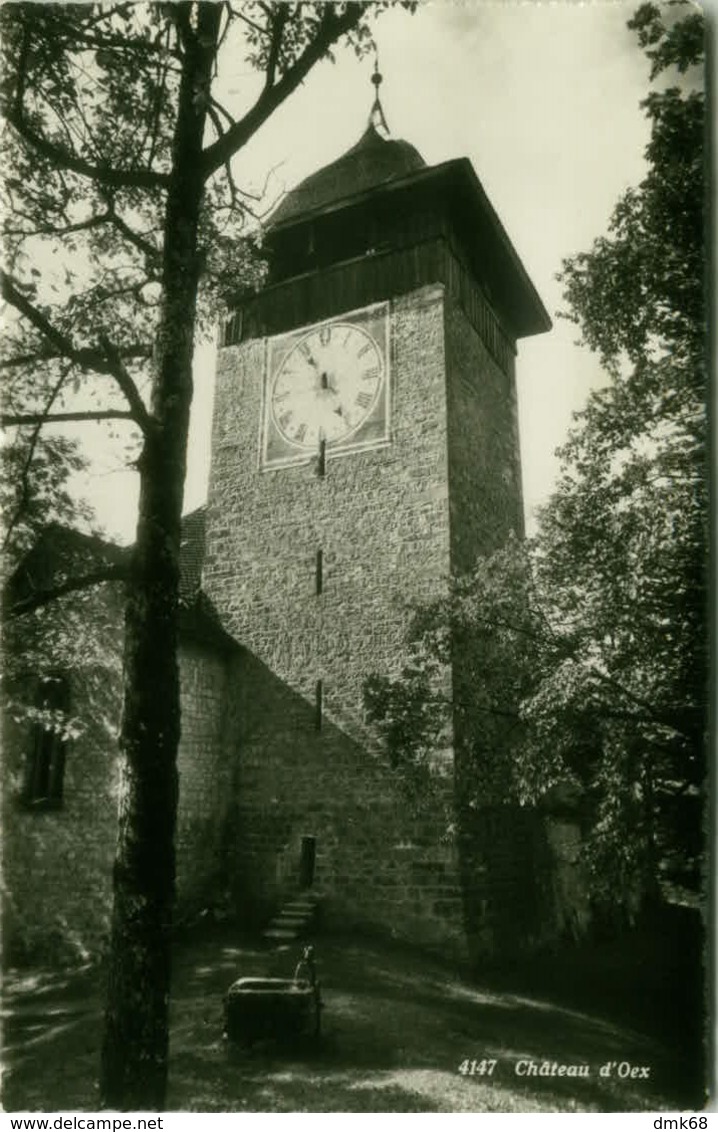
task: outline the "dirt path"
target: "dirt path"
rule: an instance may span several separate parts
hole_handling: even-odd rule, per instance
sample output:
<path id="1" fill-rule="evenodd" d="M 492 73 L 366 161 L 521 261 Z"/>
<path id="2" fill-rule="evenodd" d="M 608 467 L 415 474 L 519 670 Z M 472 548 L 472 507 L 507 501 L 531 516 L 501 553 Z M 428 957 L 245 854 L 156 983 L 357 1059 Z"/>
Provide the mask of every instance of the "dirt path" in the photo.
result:
<path id="1" fill-rule="evenodd" d="M 655 1040 L 602 1017 L 600 1012 L 585 1013 L 526 993 L 519 995 L 464 981 L 441 963 L 414 953 L 357 941 L 320 940 L 317 950 L 325 1007 L 320 1044 L 286 1050 L 267 1043 L 247 1053 L 228 1046 L 221 1036 L 222 998 L 229 983 L 240 974 L 292 974 L 296 951 L 271 955 L 226 938 L 179 948 L 175 965 L 168 1109 L 191 1111 L 318 1112 L 638 1111 L 697 1106 L 686 1081 L 691 1067 Z M 91 1110 L 96 1106 L 98 1053 L 101 1028 L 101 981 L 96 971 L 61 980 L 48 974 L 8 981 L 5 991 L 5 1107 L 9 1110 Z M 612 1062 L 610 1077 L 599 1071 Z"/>

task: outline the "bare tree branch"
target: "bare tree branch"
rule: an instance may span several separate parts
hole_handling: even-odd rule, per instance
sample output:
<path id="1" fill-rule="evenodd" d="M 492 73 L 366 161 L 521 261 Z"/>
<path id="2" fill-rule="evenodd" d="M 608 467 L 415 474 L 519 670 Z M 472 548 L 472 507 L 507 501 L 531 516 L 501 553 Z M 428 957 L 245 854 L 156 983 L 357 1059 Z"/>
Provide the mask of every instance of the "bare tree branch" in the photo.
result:
<path id="1" fill-rule="evenodd" d="M 209 100 L 209 104 L 224 117 L 225 121 L 231 126 L 235 124 L 236 120 L 232 114 L 216 99 L 210 95 Z"/>
<path id="2" fill-rule="evenodd" d="M 73 41 L 80 43 L 84 46 L 96 50 L 119 50 L 129 53 L 136 52 L 148 55 L 161 55 L 168 54 L 179 60 L 180 55 L 169 46 L 146 39 L 139 39 L 129 40 L 125 37 L 117 35 L 92 36 L 83 34 L 76 29 L 73 32 Z"/>
<path id="3" fill-rule="evenodd" d="M 44 226 L 40 228 L 30 230 L 20 229 L 6 229 L 6 235 L 28 237 L 40 235 L 45 236 L 62 236 L 99 227 L 108 223 L 112 224 L 134 247 L 151 260 L 157 260 L 159 255 L 158 249 L 141 235 L 133 230 L 115 211 L 113 201 L 106 210 L 84 220 L 62 226 Z"/>
<path id="4" fill-rule="evenodd" d="M 146 169 L 117 169 L 113 167 L 93 164 L 67 148 L 49 140 L 34 129 L 26 119 L 24 111 L 24 98 L 26 78 L 26 65 L 29 52 L 29 33 L 26 29 L 18 65 L 18 77 L 13 102 L 6 110 L 5 119 L 35 151 L 61 168 L 67 169 L 100 183 L 114 187 L 141 188 L 163 188 L 169 184 L 169 175 Z"/>
<path id="5" fill-rule="evenodd" d="M 229 4 L 228 10 L 233 18 L 237 18 L 258 33 L 263 36 L 269 35 L 269 29 L 258 24 L 239 9 Z"/>
<path id="6" fill-rule="evenodd" d="M 274 86 L 284 30 L 289 11 L 288 6 L 282 6 L 275 13 L 272 20 L 271 39 L 266 70 L 266 78 L 265 87 L 270 88 Z"/>
<path id="7" fill-rule="evenodd" d="M 148 122 L 144 137 L 136 151 L 140 157 L 148 139 L 150 142 L 147 158 L 147 167 L 152 168 L 156 152 L 162 115 L 163 101 L 166 91 L 167 78 L 171 70 L 169 60 L 159 56 L 157 63 L 156 81 L 157 91 L 156 103 L 152 117 L 152 121 Z M 167 49 L 169 49 L 170 33 L 169 25 L 164 33 Z M 175 53 L 177 58 L 180 53 Z"/>
<path id="8" fill-rule="evenodd" d="M 693 737 L 692 731 L 686 728 L 685 714 L 678 709 L 656 707 L 642 697 L 637 695 L 623 683 L 610 676 L 595 665 L 591 663 L 589 671 L 602 682 L 611 687 L 641 709 L 643 714 L 636 712 L 621 713 L 614 710 L 607 710 L 603 713 L 611 718 L 634 719 L 640 722 L 656 723 L 669 728 L 675 732 L 689 738 Z"/>
<path id="9" fill-rule="evenodd" d="M 70 579 L 51 587 L 37 590 L 32 594 L 9 605 L 5 610 L 5 616 L 9 619 L 13 619 L 45 606 L 60 597 L 109 581 L 126 581 L 129 576 L 129 564 L 122 564 L 103 567 L 84 575 Z"/>
<path id="10" fill-rule="evenodd" d="M 61 236 L 101 226 L 111 218 L 107 212 L 94 215 L 84 220 L 62 226 L 45 225 L 41 228 L 31 230 L 17 229 L 6 229 L 5 234 L 9 236 L 20 236 L 27 237 L 39 235 L 48 236 Z"/>
<path id="11" fill-rule="evenodd" d="M 230 197 L 230 201 L 229 210 L 243 213 L 244 210 L 238 200 L 238 190 L 232 174 L 231 164 L 228 159 L 224 164 L 224 166 Z M 219 116 L 210 103 L 207 108 L 207 113 L 215 128 L 218 138 L 223 137 L 225 132 L 219 119 Z"/>
<path id="12" fill-rule="evenodd" d="M 167 174 L 145 169 L 120 169 L 102 165 L 94 165 L 63 147 L 49 141 L 29 126 L 24 117 L 13 110 L 7 114 L 7 121 L 38 154 L 59 166 L 95 181 L 116 188 L 135 188 L 146 189 L 165 188 L 170 182 Z"/>
<path id="13" fill-rule="evenodd" d="M 108 210 L 108 219 L 113 225 L 122 235 L 151 261 L 157 261 L 160 253 L 156 247 L 133 229 L 115 212 L 114 201 L 112 201 Z"/>
<path id="14" fill-rule="evenodd" d="M 63 369 L 46 402 L 44 411 L 36 422 L 28 422 L 36 425 L 31 436 L 21 473 L 19 498 L 13 515 L 7 524 L 2 548 L 7 548 L 11 536 L 21 517 L 29 498 L 30 491 L 29 482 L 29 473 L 42 426 L 73 365 L 69 362 Z M 6 427 L 4 420 L 2 425 Z"/>
<path id="15" fill-rule="evenodd" d="M 111 365 L 111 373 L 127 400 L 135 420 L 146 434 L 152 431 L 155 422 L 146 409 L 138 389 L 135 383 L 125 366 L 119 350 L 104 334 L 100 339 L 100 343 Z"/>
<path id="16" fill-rule="evenodd" d="M 19 311 L 57 350 L 60 354 L 76 364 L 113 377 L 126 397 L 134 418 L 145 434 L 153 428 L 153 421 L 145 406 L 138 389 L 123 363 L 119 350 L 106 339 L 101 341 L 102 350 L 77 348 L 69 337 L 51 323 L 47 317 L 24 296 L 5 272 L 1 272 L 2 297 Z"/>
<path id="17" fill-rule="evenodd" d="M 71 411 L 52 414 L 46 411 L 36 413 L 18 414 L 4 414 L 0 416 L 0 423 L 4 427 L 22 426 L 34 424 L 40 425 L 73 422 L 95 421 L 115 419 L 120 420 L 135 420 L 134 414 L 130 411 L 112 410 L 89 410 L 73 412 Z"/>
<path id="18" fill-rule="evenodd" d="M 204 150 L 202 162 L 203 177 L 208 178 L 237 152 L 303 80 L 314 65 L 337 39 L 358 25 L 364 10 L 363 5 L 357 2 L 349 2 L 342 13 L 337 15 L 334 9 L 328 6 L 325 10 L 316 34 L 294 63 L 272 87 L 265 87 L 253 107 L 218 140 Z"/>
<path id="19" fill-rule="evenodd" d="M 228 34 L 232 19 L 231 12 L 231 6 L 228 4 L 225 5 L 226 17 L 225 22 L 217 41 L 216 51 L 215 56 L 214 71 L 215 77 L 217 73 L 217 56 Z"/>
<path id="20" fill-rule="evenodd" d="M 180 43 L 186 52 L 190 46 L 193 36 L 193 32 L 190 22 L 188 9 L 189 5 L 175 2 L 177 0 L 171 0 L 163 5 L 163 11 L 172 21 L 176 27 Z"/>
<path id="21" fill-rule="evenodd" d="M 55 350 L 48 350 L 16 355 L 0 360 L 0 371 L 25 365 L 35 365 L 57 359 L 64 356 L 63 352 Z M 152 350 L 150 346 L 145 344 L 135 344 L 122 347 L 121 354 L 124 360 L 141 359 L 149 359 L 152 355 Z M 83 350 L 79 349 L 78 354 L 83 354 Z"/>

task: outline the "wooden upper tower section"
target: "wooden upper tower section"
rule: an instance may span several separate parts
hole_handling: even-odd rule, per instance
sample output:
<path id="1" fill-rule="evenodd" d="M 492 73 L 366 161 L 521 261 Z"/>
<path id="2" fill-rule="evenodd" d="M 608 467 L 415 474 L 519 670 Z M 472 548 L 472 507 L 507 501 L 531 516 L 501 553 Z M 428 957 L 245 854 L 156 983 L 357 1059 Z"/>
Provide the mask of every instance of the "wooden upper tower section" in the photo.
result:
<path id="1" fill-rule="evenodd" d="M 393 297 L 428 283 L 447 282 L 447 254 L 459 264 L 496 318 L 506 342 L 513 350 L 517 339 L 550 330 L 551 321 L 508 236 L 483 189 L 470 161 L 465 157 L 429 167 L 415 148 L 406 141 L 384 137 L 371 120 L 358 142 L 336 160 L 305 179 L 284 198 L 270 219 L 264 242 L 270 266 L 266 285 L 258 295 L 239 299 L 240 314 L 228 323 L 224 345 L 275 333 L 361 305 Z"/>

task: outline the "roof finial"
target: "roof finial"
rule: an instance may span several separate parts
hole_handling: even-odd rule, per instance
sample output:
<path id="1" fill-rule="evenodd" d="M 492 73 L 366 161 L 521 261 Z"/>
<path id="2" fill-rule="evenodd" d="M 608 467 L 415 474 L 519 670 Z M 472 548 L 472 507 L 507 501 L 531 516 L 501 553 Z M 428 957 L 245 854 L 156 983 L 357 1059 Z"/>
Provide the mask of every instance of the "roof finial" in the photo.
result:
<path id="1" fill-rule="evenodd" d="M 379 88 L 382 82 L 382 76 L 379 71 L 378 62 L 378 49 L 375 54 L 375 58 L 374 71 L 371 77 L 371 81 L 375 88 L 375 95 L 369 118 L 369 124 L 376 129 L 381 129 L 386 136 L 390 133 L 379 97 Z"/>

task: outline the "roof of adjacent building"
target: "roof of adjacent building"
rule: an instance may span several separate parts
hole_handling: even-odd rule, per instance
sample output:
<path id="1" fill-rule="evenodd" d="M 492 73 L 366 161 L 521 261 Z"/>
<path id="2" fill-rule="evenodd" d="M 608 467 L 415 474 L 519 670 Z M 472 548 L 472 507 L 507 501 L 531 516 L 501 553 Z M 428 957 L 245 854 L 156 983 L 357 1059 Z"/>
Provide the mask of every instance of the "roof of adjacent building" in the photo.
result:
<path id="1" fill-rule="evenodd" d="M 340 200 L 378 187 L 426 168 L 426 163 L 414 146 L 404 140 L 386 138 L 370 123 L 358 142 L 337 159 L 306 178 L 285 196 L 273 213 L 269 222 L 272 227 L 292 221 L 308 213 L 320 210 Z"/>
<path id="2" fill-rule="evenodd" d="M 129 561 L 131 548 L 120 546 L 95 534 L 89 534 L 58 523 L 49 523 L 6 583 L 4 597 L 6 611 L 32 600 L 36 593 L 57 589 L 74 576 L 81 577 L 118 568 L 120 572 Z M 223 649 L 238 647 L 237 642 L 222 627 L 218 613 L 201 587 L 201 573 L 205 547 L 205 527 L 206 507 L 201 507 L 183 517 L 180 550 L 180 601 L 179 620 L 180 634 Z"/>
<path id="3" fill-rule="evenodd" d="M 190 598 L 200 590 L 202 569 L 205 551 L 206 507 L 202 506 L 182 517 L 182 523 L 180 549 L 180 593 L 182 598 Z"/>

